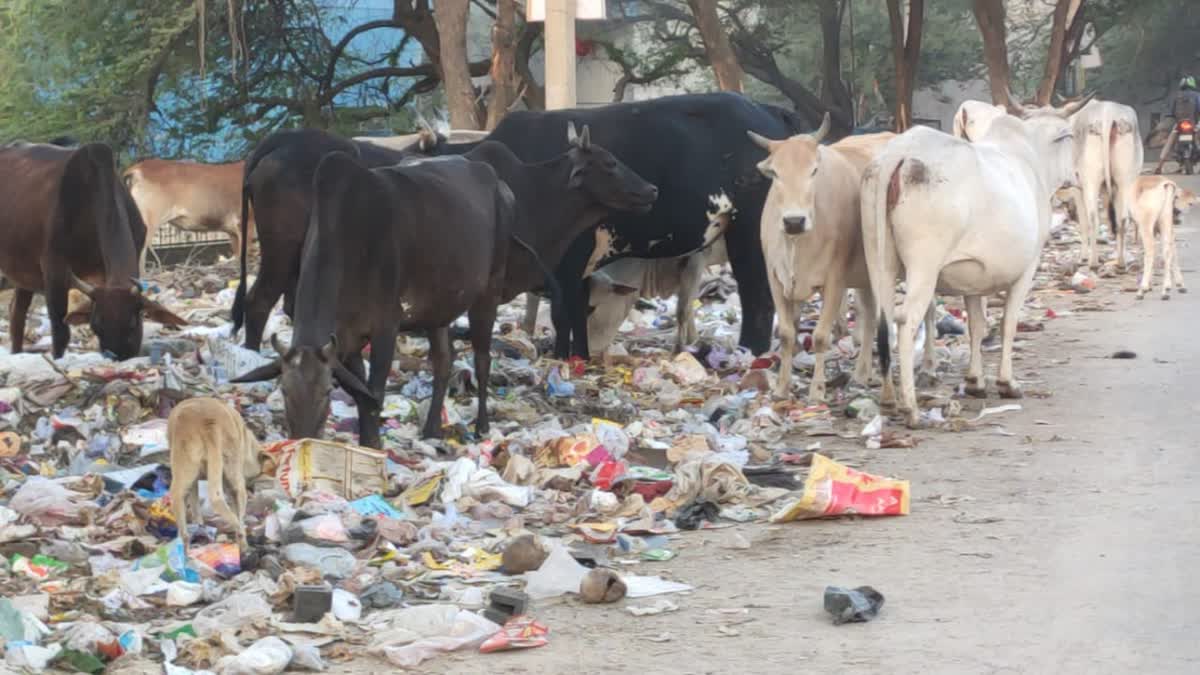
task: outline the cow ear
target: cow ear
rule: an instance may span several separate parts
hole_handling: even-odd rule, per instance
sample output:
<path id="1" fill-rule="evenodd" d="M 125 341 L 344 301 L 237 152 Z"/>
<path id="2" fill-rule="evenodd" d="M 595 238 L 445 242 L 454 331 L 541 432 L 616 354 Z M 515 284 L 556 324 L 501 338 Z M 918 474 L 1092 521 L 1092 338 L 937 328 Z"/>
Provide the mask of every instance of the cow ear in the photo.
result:
<path id="1" fill-rule="evenodd" d="M 157 302 L 143 297 L 142 302 L 143 311 L 146 317 L 167 326 L 180 327 L 188 325 L 188 322 Z"/>
<path id="2" fill-rule="evenodd" d="M 231 379 L 230 383 L 248 383 L 259 382 L 273 379 L 278 377 L 282 371 L 282 361 L 278 359 L 268 364 L 252 370 L 240 376 Z"/>
<path id="3" fill-rule="evenodd" d="M 569 177 L 568 186 L 569 189 L 577 189 L 583 186 L 583 173 L 581 168 L 576 167 L 572 169 Z"/>

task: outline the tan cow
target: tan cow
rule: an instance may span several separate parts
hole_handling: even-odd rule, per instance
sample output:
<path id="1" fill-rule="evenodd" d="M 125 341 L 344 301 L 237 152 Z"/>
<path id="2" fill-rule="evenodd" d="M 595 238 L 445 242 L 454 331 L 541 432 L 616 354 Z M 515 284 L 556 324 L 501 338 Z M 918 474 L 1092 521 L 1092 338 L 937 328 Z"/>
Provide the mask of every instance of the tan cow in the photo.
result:
<path id="1" fill-rule="evenodd" d="M 159 227 L 167 223 L 184 230 L 195 232 L 225 232 L 228 236 L 235 256 L 240 252 L 241 193 L 244 161 L 221 164 L 207 164 L 183 161 L 148 159 L 135 164 L 124 172 L 124 181 L 138 207 L 147 228 L 146 243 L 139 258 L 139 271 L 144 275 L 146 256 Z M 253 214 L 248 225 L 248 236 L 253 237 Z"/>
<path id="2" fill-rule="evenodd" d="M 1156 254 L 1154 236 L 1157 231 L 1161 241 L 1163 263 L 1162 300 L 1168 300 L 1172 280 L 1180 294 L 1186 291 L 1177 256 L 1174 229 L 1178 213 L 1188 211 L 1198 200 L 1195 192 L 1179 187 L 1173 180 L 1160 176 L 1139 176 L 1133 186 L 1132 212 L 1143 248 L 1143 261 L 1141 278 L 1136 298 L 1141 300 L 1149 290 L 1153 277 Z"/>
<path id="3" fill-rule="evenodd" d="M 847 288 L 855 288 L 860 349 L 854 372 L 854 380 L 865 384 L 871 372 L 869 339 L 874 333 L 878 314 L 863 251 L 859 206 L 861 173 L 873 154 L 895 135 L 890 133 L 851 137 L 831 146 L 819 145 L 831 127 L 827 114 L 821 127 L 811 135 L 798 135 L 786 140 L 769 140 L 748 131 L 751 139 L 770 154 L 758 167 L 772 182 L 761 220 L 761 239 L 772 296 L 778 312 L 782 363 L 775 393 L 778 398 L 790 397 L 790 378 L 797 333 L 795 323 L 798 306 L 820 291 L 825 300 L 813 336 L 814 372 L 809 391 L 809 401 L 824 400 L 826 383 L 824 355 L 830 346 L 830 336 Z"/>

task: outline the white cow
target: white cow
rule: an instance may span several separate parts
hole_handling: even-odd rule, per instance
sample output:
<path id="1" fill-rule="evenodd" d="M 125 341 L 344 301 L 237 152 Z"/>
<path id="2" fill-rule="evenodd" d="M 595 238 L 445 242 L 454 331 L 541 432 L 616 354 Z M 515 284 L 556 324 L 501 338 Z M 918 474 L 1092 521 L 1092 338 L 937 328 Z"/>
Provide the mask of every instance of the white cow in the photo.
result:
<path id="1" fill-rule="evenodd" d="M 982 361 L 982 341 L 986 333 L 985 295 L 1006 292 L 1000 372 L 997 382 L 1002 397 L 1022 396 L 1013 375 L 1012 348 L 1020 308 L 1029 289 L 1051 224 L 1051 194 L 1072 179 L 1072 132 L 1067 118 L 1077 107 L 1073 105 L 1060 110 L 1046 108 L 1023 119 L 1007 116 L 995 120 L 986 134 L 973 144 L 925 127 L 915 127 L 891 142 L 865 171 L 862 187 L 862 232 L 872 288 L 883 313 L 879 344 L 888 345 L 887 331 L 894 314 L 895 280 L 902 269 L 908 292 L 894 319 L 897 325 L 901 384 L 900 408 L 911 427 L 919 424 L 912 363 L 917 326 L 936 292 L 965 295 L 972 355 L 966 382 L 968 392 L 977 396 L 985 391 Z M 880 359 L 884 377 L 883 403 L 892 404 L 896 398 L 890 374 L 890 349 L 881 349 Z"/>
<path id="2" fill-rule="evenodd" d="M 416 133 L 392 136 L 365 136 L 353 137 L 353 141 L 369 143 L 394 150 L 400 151 L 412 148 L 424 151 L 435 145 L 437 139 L 431 130 L 424 129 Z M 446 143 L 465 143 L 483 140 L 489 132 L 474 130 L 450 130 L 444 134 Z"/>
<path id="3" fill-rule="evenodd" d="M 1141 176 L 1136 180 L 1133 192 L 1133 218 L 1137 225 L 1143 250 L 1142 274 L 1136 298 L 1142 299 L 1149 290 L 1153 279 L 1155 259 L 1155 232 L 1159 234 L 1162 243 L 1163 261 L 1162 300 L 1168 300 L 1172 280 L 1181 294 L 1186 292 L 1177 256 L 1174 228 L 1178 214 L 1188 210 L 1197 203 L 1197 196 L 1194 192 L 1179 187 L 1173 180 L 1160 176 Z"/>
<path id="4" fill-rule="evenodd" d="M 680 351 L 697 340 L 694 301 L 697 296 L 704 271 L 710 266 L 722 264 L 728 261 L 723 237 L 705 250 L 682 258 L 650 259 L 624 258 L 609 264 L 589 276 L 588 344 L 592 356 L 604 355 L 639 297 L 669 298 L 677 295 L 677 336 L 675 350 Z"/>
<path id="5" fill-rule="evenodd" d="M 1006 115 L 1008 111 L 1004 105 L 995 105 L 975 100 L 966 100 L 960 106 L 954 117 L 953 133 L 955 137 L 970 141 L 974 141 L 982 138 L 995 120 Z"/>
<path id="6" fill-rule="evenodd" d="M 781 366 L 775 392 L 776 398 L 790 398 L 790 379 L 797 334 L 795 323 L 798 307 L 819 291 L 825 299 L 813 336 L 814 371 L 808 394 L 809 402 L 825 400 L 825 353 L 829 348 L 831 331 L 842 308 L 847 287 L 856 289 L 857 324 L 860 349 L 853 375 L 855 381 L 866 384 L 870 375 L 871 349 L 867 346 L 878 315 L 863 252 L 859 207 L 862 170 L 869 157 L 857 162 L 848 155 L 863 157 L 863 145 L 876 150 L 895 135 L 879 134 L 874 138 L 852 137 L 853 153 L 842 152 L 838 144 L 827 146 L 819 144 L 831 128 L 828 113 L 821 127 L 812 134 L 797 135 L 785 140 L 769 140 L 748 131 L 750 138 L 770 154 L 757 167 L 772 183 L 761 218 L 761 240 L 781 338 Z"/>
<path id="7" fill-rule="evenodd" d="M 1098 262 L 1097 226 L 1102 222 L 1100 203 L 1103 199 L 1112 230 L 1116 237 L 1118 267 L 1125 269 L 1125 231 L 1132 218 L 1133 190 L 1144 160 L 1144 151 L 1139 133 L 1137 112 L 1128 106 L 1108 101 L 1092 101 L 1072 117 L 1075 153 L 1074 160 L 1080 190 L 1076 205 L 1083 244 L 1083 255 L 1089 268 L 1094 268 Z"/>

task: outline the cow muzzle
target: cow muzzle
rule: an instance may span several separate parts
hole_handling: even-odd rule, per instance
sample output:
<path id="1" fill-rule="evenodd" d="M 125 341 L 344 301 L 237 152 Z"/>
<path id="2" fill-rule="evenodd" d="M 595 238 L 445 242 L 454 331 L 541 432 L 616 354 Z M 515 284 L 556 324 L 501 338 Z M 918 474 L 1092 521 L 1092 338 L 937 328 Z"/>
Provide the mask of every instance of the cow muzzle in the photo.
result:
<path id="1" fill-rule="evenodd" d="M 791 235 L 796 235 L 803 234 L 811 229 L 811 222 L 806 214 L 789 214 L 782 217 L 784 233 Z"/>

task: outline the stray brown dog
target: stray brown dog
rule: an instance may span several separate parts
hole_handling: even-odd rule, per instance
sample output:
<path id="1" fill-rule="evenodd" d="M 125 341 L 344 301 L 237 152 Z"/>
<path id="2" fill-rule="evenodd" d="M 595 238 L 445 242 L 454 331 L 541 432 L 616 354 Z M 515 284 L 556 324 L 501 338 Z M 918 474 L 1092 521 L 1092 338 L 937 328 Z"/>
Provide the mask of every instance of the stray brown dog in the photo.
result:
<path id="1" fill-rule="evenodd" d="M 230 405 L 216 398 L 198 397 L 182 401 L 171 412 L 168 423 L 168 435 L 172 476 L 170 496 L 178 530 L 186 553 L 188 546 L 186 516 L 189 509 L 201 520 L 198 480 L 202 471 L 206 472 L 209 499 L 213 510 L 235 528 L 238 544 L 244 552 L 247 544 L 244 521 L 247 502 L 247 486 L 259 475 L 261 446 L 253 434 L 246 427 L 242 416 Z M 225 489 L 233 491 L 236 504 L 236 515 L 225 499 Z"/>

